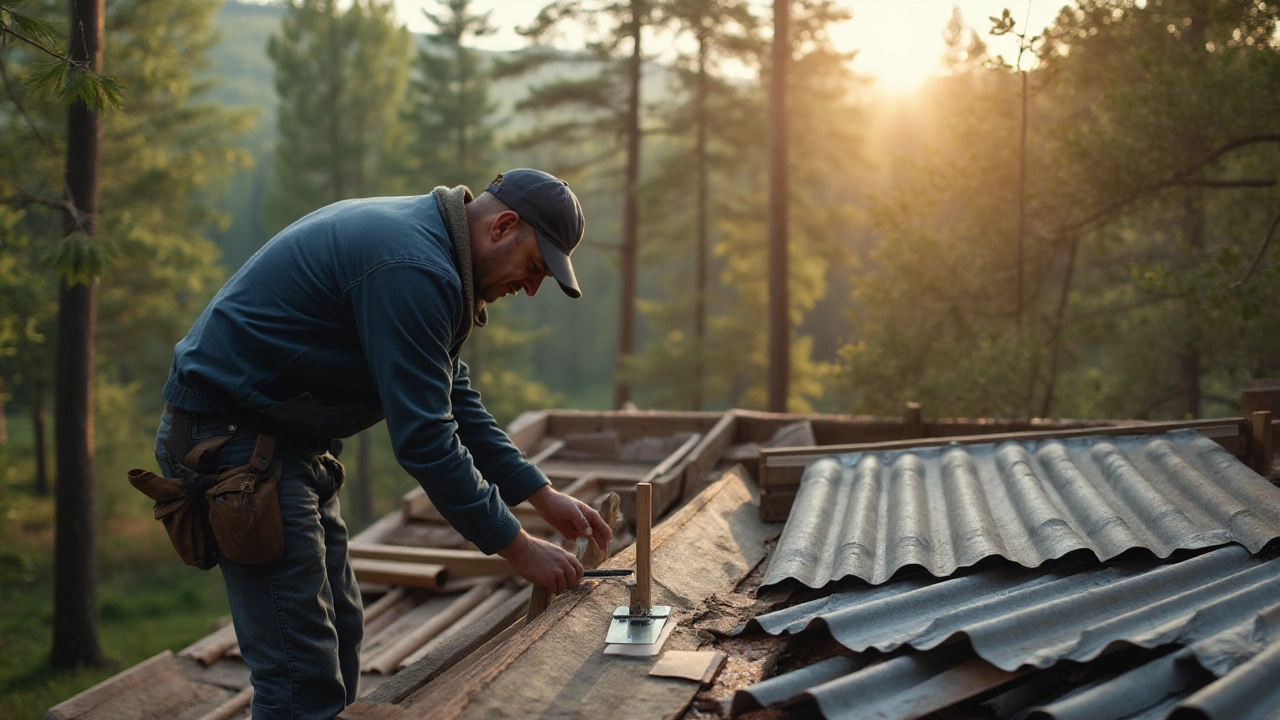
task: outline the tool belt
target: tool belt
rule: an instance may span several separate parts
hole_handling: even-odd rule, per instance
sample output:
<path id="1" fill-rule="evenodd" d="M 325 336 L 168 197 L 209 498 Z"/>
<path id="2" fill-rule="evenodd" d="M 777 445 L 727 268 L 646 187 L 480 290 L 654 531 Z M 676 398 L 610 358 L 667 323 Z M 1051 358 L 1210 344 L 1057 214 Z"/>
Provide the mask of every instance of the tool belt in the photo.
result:
<path id="1" fill-rule="evenodd" d="M 212 568 L 221 557 L 239 564 L 261 564 L 279 561 L 284 557 L 283 525 L 278 496 L 280 461 L 276 454 L 276 435 L 257 434 L 256 443 L 248 464 L 213 474 L 201 472 L 212 458 L 234 435 L 216 436 L 203 441 L 187 452 L 177 470 L 179 478 L 165 478 L 143 468 L 128 471 L 129 483 L 155 501 L 154 517 L 162 522 L 176 551 L 186 564 L 206 570 Z M 172 457 L 179 457 L 173 450 L 185 435 L 176 426 L 165 446 Z"/>

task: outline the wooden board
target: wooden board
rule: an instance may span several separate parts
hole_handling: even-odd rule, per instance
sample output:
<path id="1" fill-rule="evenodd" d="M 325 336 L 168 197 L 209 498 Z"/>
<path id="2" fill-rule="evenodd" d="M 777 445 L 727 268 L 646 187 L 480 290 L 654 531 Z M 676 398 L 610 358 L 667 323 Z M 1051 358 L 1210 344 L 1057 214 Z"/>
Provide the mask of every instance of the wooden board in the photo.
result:
<path id="1" fill-rule="evenodd" d="M 562 596 L 537 620 L 442 686 L 430 683 L 400 704 L 402 718 L 476 718 L 509 717 L 515 707 L 523 717 L 608 718 L 615 719 L 670 717 L 688 705 L 698 685 L 647 676 L 652 660 L 603 656 L 607 619 L 615 606 L 626 604 L 624 584 L 607 581 L 588 583 Z M 746 479 L 733 473 L 696 497 L 653 531 L 654 602 L 673 606 L 676 620 L 709 595 L 730 590 L 765 556 L 765 543 L 773 528 L 758 521 Z M 678 626 L 667 646 L 673 649 L 694 649 L 698 641 L 692 629 Z M 629 567 L 635 560 L 634 548 L 605 563 L 605 567 Z"/>
<path id="2" fill-rule="evenodd" d="M 198 718 L 216 709 L 237 694 L 229 690 L 189 680 L 183 673 L 175 655 L 169 650 L 157 655 L 51 708 L 45 716 L 49 720 L 147 720 L 153 718 Z"/>
<path id="3" fill-rule="evenodd" d="M 443 566 L 450 577 L 489 575 L 511 576 L 516 573 L 508 561 L 497 555 L 487 555 L 477 550 L 465 550 L 401 546 L 370 543 L 350 543 L 349 548 L 349 556 L 353 559 L 364 559 L 385 560 Z"/>
<path id="4" fill-rule="evenodd" d="M 393 585 L 434 589 L 440 587 L 446 577 L 446 570 L 443 565 L 414 562 L 406 562 L 355 558 L 351 560 L 351 566 L 358 580 Z"/>

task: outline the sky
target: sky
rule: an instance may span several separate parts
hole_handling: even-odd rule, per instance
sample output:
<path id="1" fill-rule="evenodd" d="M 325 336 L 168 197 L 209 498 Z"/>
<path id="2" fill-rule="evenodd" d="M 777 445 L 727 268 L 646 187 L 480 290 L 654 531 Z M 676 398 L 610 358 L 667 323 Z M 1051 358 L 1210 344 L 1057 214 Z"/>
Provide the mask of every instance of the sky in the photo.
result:
<path id="1" fill-rule="evenodd" d="M 954 7 L 959 7 L 967 23 L 976 29 L 991 46 L 992 54 L 1002 54 L 1010 61 L 1018 52 L 1012 39 L 988 37 L 989 16 L 999 16 L 1004 8 L 1010 8 L 1019 28 L 1030 27 L 1035 34 L 1050 22 L 1063 0 L 1023 0 L 1019 4 L 1006 0 L 836 0 L 853 11 L 853 20 L 833 29 L 832 36 L 839 49 L 860 51 L 852 66 L 857 72 L 874 77 L 879 85 L 889 91 L 909 91 L 935 70 L 943 48 L 942 33 Z M 492 10 L 491 22 L 499 28 L 498 33 L 477 43 L 480 47 L 496 50 L 514 49 L 523 46 L 524 40 L 513 31 L 515 27 L 528 24 L 544 3 L 537 0 L 474 0 L 473 5 L 476 11 Z M 435 0 L 395 0 L 400 18 L 413 30 L 422 32 L 431 29 L 421 13 L 422 7 L 436 7 Z M 767 0 L 751 0 L 767 18 L 771 3 Z"/>

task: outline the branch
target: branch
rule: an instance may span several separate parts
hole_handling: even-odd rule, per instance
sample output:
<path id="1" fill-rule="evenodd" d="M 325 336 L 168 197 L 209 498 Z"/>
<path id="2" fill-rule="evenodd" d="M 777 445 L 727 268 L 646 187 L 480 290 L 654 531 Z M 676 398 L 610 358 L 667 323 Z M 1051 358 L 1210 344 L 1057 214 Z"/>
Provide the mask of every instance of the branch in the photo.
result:
<path id="1" fill-rule="evenodd" d="M 1280 132 L 1250 135 L 1238 138 L 1218 148 L 1197 162 L 1175 173 L 1163 180 L 1141 189 L 1107 206 L 1078 222 L 1064 226 L 1062 230 L 1068 233 L 1079 231 L 1110 216 L 1129 205 L 1168 187 L 1182 184 L 1206 166 L 1231 151 L 1251 145 L 1267 143 L 1280 143 Z"/>
<path id="2" fill-rule="evenodd" d="M 57 156 L 52 146 L 42 133 L 37 125 L 15 93 L 12 83 L 6 71 L 4 62 L 0 58 L 0 78 L 11 101 L 35 135 L 41 145 L 50 156 Z"/>
<path id="3" fill-rule="evenodd" d="M 1258 269 L 1278 226 L 1280 226 L 1280 210 L 1279 208 L 1270 225 L 1262 243 L 1248 271 L 1243 279 L 1227 287 L 1232 290 L 1238 289 L 1250 281 Z"/>
<path id="4" fill-rule="evenodd" d="M 1277 178 L 1245 178 L 1233 180 L 1220 180 L 1195 178 L 1183 181 L 1179 184 L 1186 186 L 1193 186 L 1218 189 L 1251 188 L 1269 188 L 1277 185 Z"/>
<path id="5" fill-rule="evenodd" d="M 71 206 L 69 202 L 65 200 L 57 200 L 50 198 L 23 193 L 6 197 L 0 197 L 0 205 L 42 205 L 61 210 L 70 210 Z"/>
<path id="6" fill-rule="evenodd" d="M 83 62 L 78 62 L 47 47 L 37 41 L 27 37 L 14 30 L 8 25 L 0 24 L 0 31 L 7 33 L 35 48 L 47 54 L 61 62 L 76 68 L 91 71 L 87 63 Z"/>

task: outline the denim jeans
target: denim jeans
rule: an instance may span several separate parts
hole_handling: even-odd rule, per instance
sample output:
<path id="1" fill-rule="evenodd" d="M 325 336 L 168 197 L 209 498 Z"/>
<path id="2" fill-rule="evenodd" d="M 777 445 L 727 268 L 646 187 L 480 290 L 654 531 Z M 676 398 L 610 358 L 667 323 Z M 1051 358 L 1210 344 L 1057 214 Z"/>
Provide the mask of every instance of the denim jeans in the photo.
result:
<path id="1" fill-rule="evenodd" d="M 348 532 L 341 517 L 338 494 L 343 478 L 342 466 L 330 455 L 315 455 L 281 440 L 276 452 L 283 465 L 278 490 L 283 521 L 285 558 L 277 563 L 248 565 L 219 560 L 242 658 L 249 667 L 254 690 L 252 719 L 330 720 L 358 697 L 360 645 L 363 633 L 363 611 L 356 581 L 347 556 Z M 207 471 L 219 471 L 247 463 L 257 438 L 251 433 L 235 436 L 215 455 Z M 185 451 L 203 439 L 236 432 L 225 419 L 198 414 L 189 441 L 180 444 Z M 172 419 L 166 410 L 156 437 L 156 455 L 165 476 L 176 477 L 173 467 L 182 459 L 170 457 L 164 446 L 172 430 Z"/>

